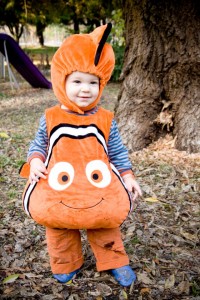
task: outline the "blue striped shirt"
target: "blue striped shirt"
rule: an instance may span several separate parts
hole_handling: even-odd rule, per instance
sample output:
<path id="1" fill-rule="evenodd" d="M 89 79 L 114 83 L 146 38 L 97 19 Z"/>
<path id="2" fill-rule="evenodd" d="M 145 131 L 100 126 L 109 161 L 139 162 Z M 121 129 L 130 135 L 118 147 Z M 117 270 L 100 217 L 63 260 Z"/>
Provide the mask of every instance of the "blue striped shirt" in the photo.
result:
<path id="1" fill-rule="evenodd" d="M 107 146 L 108 148 L 108 154 L 110 162 L 116 167 L 120 174 L 121 174 L 127 171 L 131 170 L 132 166 L 130 161 L 128 157 L 128 152 L 124 145 L 123 145 L 117 125 L 116 121 L 113 118 L 112 122 Z M 28 161 L 30 161 L 31 157 L 38 156 L 38 155 L 45 161 L 47 155 L 48 139 L 46 122 L 45 115 L 43 115 L 40 120 L 39 127 L 34 140 L 31 142 L 30 147 L 28 153 Z M 95 108 L 97 109 L 94 109 L 89 112 L 85 113 L 85 115 L 94 114 L 97 110 L 99 108 Z"/>

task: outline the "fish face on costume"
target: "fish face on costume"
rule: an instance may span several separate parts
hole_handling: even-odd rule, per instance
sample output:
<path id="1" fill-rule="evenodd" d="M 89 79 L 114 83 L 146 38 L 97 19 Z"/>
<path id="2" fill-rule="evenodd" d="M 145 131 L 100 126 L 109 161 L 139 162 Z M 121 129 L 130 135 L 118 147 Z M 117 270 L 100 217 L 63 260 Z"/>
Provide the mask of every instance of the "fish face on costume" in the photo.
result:
<path id="1" fill-rule="evenodd" d="M 59 162 L 54 165 L 50 172 L 48 179 L 48 183 L 50 187 L 54 190 L 59 192 L 63 192 L 68 189 L 70 190 L 69 193 L 73 194 L 73 198 L 69 201 L 66 199 L 61 200 L 60 203 L 67 207 L 74 209 L 86 209 L 94 207 L 101 203 L 103 201 L 105 201 L 103 189 L 109 185 L 111 181 L 111 174 L 109 169 L 107 165 L 103 161 L 99 160 L 95 160 L 87 162 L 85 169 L 85 174 L 75 174 L 76 172 L 72 164 L 68 162 Z M 80 180 L 83 186 L 91 185 L 90 189 L 91 193 L 85 201 L 79 201 L 77 194 L 78 193 L 75 187 L 80 185 Z M 97 187 L 99 190 L 98 196 L 95 194 L 97 191 Z M 73 181 L 77 180 L 77 182 L 73 185 Z M 91 197 L 93 194 L 95 197 Z"/>
<path id="2" fill-rule="evenodd" d="M 28 184 L 23 195 L 24 207 L 27 213 L 37 222 L 48 227 L 77 229 L 88 228 L 112 228 L 120 226 L 127 216 L 130 210 L 130 200 L 129 195 L 117 171 L 113 165 L 108 162 L 106 146 L 101 136 L 93 126 L 89 126 L 81 129 L 70 128 L 74 133 L 69 134 L 70 131 L 68 127 L 65 134 L 65 129 L 62 128 L 62 134 L 59 134 L 59 129 L 52 135 L 47 159 L 45 163 L 48 171 L 47 179 L 40 179 L 39 182 L 32 185 Z M 79 155 L 84 151 L 84 156 Z M 66 149 L 61 151 L 58 149 Z M 90 131 L 93 131 L 93 136 Z M 95 141 L 99 139 L 98 143 Z M 91 145 L 93 148 L 91 152 Z"/>

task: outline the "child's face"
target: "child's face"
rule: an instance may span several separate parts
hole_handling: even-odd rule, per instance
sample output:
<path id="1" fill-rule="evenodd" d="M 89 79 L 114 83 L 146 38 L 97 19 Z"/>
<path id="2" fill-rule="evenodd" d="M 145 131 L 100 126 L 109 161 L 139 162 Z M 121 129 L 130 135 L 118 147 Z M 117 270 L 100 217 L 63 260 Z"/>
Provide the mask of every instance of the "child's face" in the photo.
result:
<path id="1" fill-rule="evenodd" d="M 71 101 L 80 107 L 86 107 L 96 100 L 98 96 L 99 92 L 99 78 L 96 76 L 92 74 L 75 71 L 69 75 L 68 76 L 66 80 L 66 92 L 67 96 L 70 100 Z"/>

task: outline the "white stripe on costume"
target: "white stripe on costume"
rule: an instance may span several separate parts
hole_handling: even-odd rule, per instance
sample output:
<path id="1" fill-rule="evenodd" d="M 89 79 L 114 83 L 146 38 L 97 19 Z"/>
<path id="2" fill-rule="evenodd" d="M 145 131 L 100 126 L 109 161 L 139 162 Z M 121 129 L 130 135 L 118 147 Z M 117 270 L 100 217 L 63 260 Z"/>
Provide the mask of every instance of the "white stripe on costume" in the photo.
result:
<path id="1" fill-rule="evenodd" d="M 35 183 L 29 185 L 25 193 L 24 200 L 23 198 L 23 203 L 25 211 L 29 217 L 31 217 L 28 207 L 29 207 L 28 203 L 29 205 L 29 199 L 30 195 L 32 192 L 37 182 L 33 182 Z"/>
<path id="2" fill-rule="evenodd" d="M 102 144 L 105 151 L 108 156 L 108 152 L 106 142 L 103 135 L 101 134 L 95 126 L 91 125 L 90 125 L 86 127 L 77 127 L 77 128 L 66 125 L 67 126 L 62 126 L 57 129 L 50 137 L 48 154 L 45 162 L 45 166 L 47 166 L 49 162 L 49 159 L 51 155 L 52 150 L 56 140 L 62 135 L 69 135 L 69 137 L 82 138 L 87 137 L 87 135 L 91 134 L 95 135 L 98 141 Z"/>

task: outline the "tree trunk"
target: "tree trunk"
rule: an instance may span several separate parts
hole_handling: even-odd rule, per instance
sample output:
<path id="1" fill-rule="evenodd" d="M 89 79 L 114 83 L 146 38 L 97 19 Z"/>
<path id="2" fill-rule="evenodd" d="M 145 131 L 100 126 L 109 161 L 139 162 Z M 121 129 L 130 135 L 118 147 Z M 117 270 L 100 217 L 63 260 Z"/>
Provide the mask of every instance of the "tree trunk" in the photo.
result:
<path id="1" fill-rule="evenodd" d="M 79 25 L 79 20 L 75 12 L 74 15 L 73 20 L 74 34 L 79 34 L 80 32 L 80 28 L 79 27 L 80 23 Z"/>
<path id="2" fill-rule="evenodd" d="M 20 37 L 22 36 L 24 28 L 24 25 L 20 24 L 15 24 L 14 26 L 12 25 L 8 26 L 10 25 L 7 25 L 10 31 L 10 32 L 14 37 L 17 43 L 19 43 Z"/>
<path id="3" fill-rule="evenodd" d="M 36 33 L 39 40 L 40 45 L 43 46 L 44 46 L 44 31 L 46 27 L 46 24 L 45 24 L 40 21 L 39 20 L 36 24 Z"/>
<path id="4" fill-rule="evenodd" d="M 200 23 L 200 10 L 198 0 L 179 0 L 175 1 L 169 0 L 164 1 L 160 0 L 124 0 L 124 11 L 126 35 L 126 46 L 123 69 L 121 75 L 122 85 L 117 108 L 116 109 L 116 116 L 123 139 L 129 150 L 133 151 L 141 149 L 165 134 L 170 131 L 176 139 L 176 147 L 181 150 L 186 150 L 190 152 L 200 152 L 200 37 L 199 33 Z"/>

